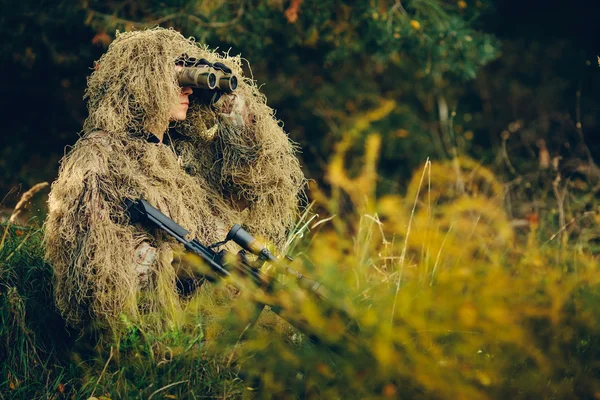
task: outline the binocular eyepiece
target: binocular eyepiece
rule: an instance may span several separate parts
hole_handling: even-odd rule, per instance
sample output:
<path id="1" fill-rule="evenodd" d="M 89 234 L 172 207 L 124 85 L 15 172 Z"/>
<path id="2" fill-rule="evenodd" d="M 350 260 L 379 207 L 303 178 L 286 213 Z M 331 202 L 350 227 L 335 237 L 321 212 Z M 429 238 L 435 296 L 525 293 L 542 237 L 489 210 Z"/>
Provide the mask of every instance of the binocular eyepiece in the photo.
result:
<path id="1" fill-rule="evenodd" d="M 218 90 L 227 93 L 232 93 L 237 89 L 238 83 L 237 76 L 233 74 L 231 69 L 219 62 L 211 63 L 205 59 L 196 60 L 192 59 L 188 59 L 182 66 L 183 68 L 177 74 L 178 81 L 180 86 L 196 88 L 207 90 Z"/>

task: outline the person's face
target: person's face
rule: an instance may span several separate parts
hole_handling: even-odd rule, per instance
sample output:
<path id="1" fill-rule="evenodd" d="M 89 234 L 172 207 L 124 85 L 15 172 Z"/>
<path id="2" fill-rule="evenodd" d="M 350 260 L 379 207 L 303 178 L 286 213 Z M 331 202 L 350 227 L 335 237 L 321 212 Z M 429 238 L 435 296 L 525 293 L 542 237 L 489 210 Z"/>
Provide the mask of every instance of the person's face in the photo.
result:
<path id="1" fill-rule="evenodd" d="M 192 88 L 188 87 L 182 87 L 180 93 L 178 102 L 171 107 L 170 112 L 170 120 L 185 120 L 187 115 L 187 111 L 189 107 L 189 95 L 193 94 Z"/>
<path id="2" fill-rule="evenodd" d="M 170 109 L 170 120 L 185 120 L 187 115 L 187 111 L 189 107 L 189 97 L 193 92 L 192 87 L 182 87 L 177 104 L 172 105 Z M 176 70 L 182 69 L 180 66 L 176 66 Z"/>

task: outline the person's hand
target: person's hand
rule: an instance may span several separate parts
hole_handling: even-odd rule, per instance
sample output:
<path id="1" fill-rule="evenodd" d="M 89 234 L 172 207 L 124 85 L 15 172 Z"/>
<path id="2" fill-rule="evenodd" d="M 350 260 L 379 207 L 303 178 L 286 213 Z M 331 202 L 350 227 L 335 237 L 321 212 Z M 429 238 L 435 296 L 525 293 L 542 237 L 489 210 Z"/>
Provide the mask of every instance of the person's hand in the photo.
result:
<path id="1" fill-rule="evenodd" d="M 132 260 L 135 271 L 138 277 L 138 284 L 139 288 L 147 288 L 149 285 L 151 280 L 151 276 L 154 269 L 154 264 L 157 257 L 157 249 L 153 247 L 147 242 L 142 242 L 134 251 L 132 255 Z"/>
<path id="2" fill-rule="evenodd" d="M 226 120 L 231 124 L 237 127 L 242 127 L 247 126 L 253 123 L 253 118 L 244 99 L 240 96 L 236 94 L 225 94 L 215 104 L 216 107 L 221 117 Z"/>
<path id="3" fill-rule="evenodd" d="M 175 245 L 171 245 L 172 249 L 170 253 L 170 258 L 169 260 L 174 270 L 177 277 L 177 284 L 178 290 L 182 295 L 186 296 L 192 293 L 206 280 L 205 275 L 211 273 L 210 269 L 207 268 L 198 255 L 192 253 L 186 252 L 182 245 L 177 244 Z"/>

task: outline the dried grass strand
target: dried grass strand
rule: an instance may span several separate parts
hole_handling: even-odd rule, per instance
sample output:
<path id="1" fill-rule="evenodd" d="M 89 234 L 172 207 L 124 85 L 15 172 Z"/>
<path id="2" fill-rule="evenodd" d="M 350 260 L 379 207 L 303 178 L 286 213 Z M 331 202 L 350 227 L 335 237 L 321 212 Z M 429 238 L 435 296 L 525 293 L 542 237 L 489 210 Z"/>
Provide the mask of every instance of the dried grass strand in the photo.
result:
<path id="1" fill-rule="evenodd" d="M 9 219 L 9 222 L 13 224 L 16 223 L 19 216 L 24 210 L 25 207 L 35 194 L 43 189 L 48 186 L 49 186 L 49 182 L 42 182 L 35 185 L 23 194 L 21 197 Z"/>

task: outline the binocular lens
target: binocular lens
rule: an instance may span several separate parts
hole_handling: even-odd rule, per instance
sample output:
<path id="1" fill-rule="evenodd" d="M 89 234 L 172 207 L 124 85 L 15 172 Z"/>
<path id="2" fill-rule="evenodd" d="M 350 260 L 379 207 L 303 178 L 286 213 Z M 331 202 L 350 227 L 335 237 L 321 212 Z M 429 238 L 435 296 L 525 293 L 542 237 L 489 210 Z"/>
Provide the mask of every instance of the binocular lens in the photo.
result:
<path id="1" fill-rule="evenodd" d="M 237 88 L 238 84 L 237 77 L 234 75 L 232 75 L 230 81 L 230 85 L 231 91 L 235 91 Z"/>
<path id="2" fill-rule="evenodd" d="M 237 78 L 235 75 L 221 75 L 218 81 L 218 85 L 219 89 L 227 93 L 229 93 L 234 92 L 237 88 L 238 83 Z"/>
<path id="3" fill-rule="evenodd" d="M 206 68 L 185 68 L 179 72 L 177 77 L 180 86 L 184 87 L 185 86 L 196 88 L 207 89 L 212 90 L 217 87 L 217 77 L 215 73 L 211 72 Z"/>
<path id="4" fill-rule="evenodd" d="M 215 74 L 211 72 L 208 77 L 208 83 L 209 89 L 212 89 L 216 88 L 217 84 L 217 79 L 216 74 Z"/>

